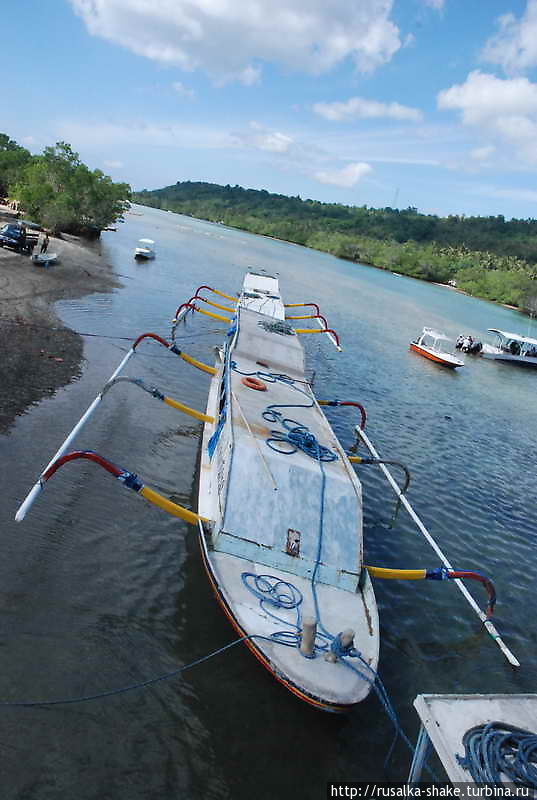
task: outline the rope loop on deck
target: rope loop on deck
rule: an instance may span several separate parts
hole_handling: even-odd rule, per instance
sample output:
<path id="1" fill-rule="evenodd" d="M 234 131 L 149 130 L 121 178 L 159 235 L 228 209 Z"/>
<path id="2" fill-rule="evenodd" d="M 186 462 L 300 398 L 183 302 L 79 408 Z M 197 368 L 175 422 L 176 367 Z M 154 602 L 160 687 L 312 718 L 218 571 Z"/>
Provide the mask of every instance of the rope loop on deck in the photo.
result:
<path id="1" fill-rule="evenodd" d="M 465 748 L 465 756 L 456 755 L 459 764 L 469 772 L 476 784 L 484 783 L 506 788 L 505 778 L 516 786 L 537 790 L 537 734 L 503 722 L 493 721 L 489 723 L 469 729 L 463 736 L 463 744 Z"/>
<path id="2" fill-rule="evenodd" d="M 267 445 L 273 450 L 279 453 L 287 455 L 291 455 L 300 450 L 310 457 L 320 462 L 331 462 L 338 459 L 337 453 L 320 444 L 314 434 L 312 434 L 306 426 L 297 423 L 292 427 L 287 426 L 294 420 L 284 419 L 280 422 L 288 429 L 285 432 L 272 429 L 270 438 L 266 438 Z M 284 443 L 291 446 L 292 450 L 283 450 L 272 443 Z"/>

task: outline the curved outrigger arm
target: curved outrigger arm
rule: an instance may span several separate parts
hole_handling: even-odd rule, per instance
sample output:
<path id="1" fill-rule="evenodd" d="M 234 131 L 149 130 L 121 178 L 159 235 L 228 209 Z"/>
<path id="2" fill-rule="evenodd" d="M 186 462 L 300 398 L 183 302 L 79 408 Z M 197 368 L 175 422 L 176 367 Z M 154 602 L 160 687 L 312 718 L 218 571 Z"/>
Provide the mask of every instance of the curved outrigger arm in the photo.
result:
<path id="1" fill-rule="evenodd" d="M 182 519 L 192 525 L 197 525 L 199 521 L 208 522 L 209 520 L 167 499 L 143 483 L 136 474 L 114 464 L 93 451 L 72 451 L 58 459 L 48 468 L 43 473 L 40 480 L 43 486 L 55 473 L 64 464 L 77 459 L 85 459 L 90 460 L 102 467 L 128 488 L 133 490 L 153 504 L 161 508 L 171 515 Z"/>
<path id="2" fill-rule="evenodd" d="M 190 310 L 194 310 L 190 304 L 197 299 L 224 310 L 235 311 L 222 306 L 218 305 L 200 296 L 199 293 L 202 290 L 206 290 L 212 292 L 217 295 L 234 303 L 236 308 L 239 299 L 207 285 L 202 285 L 197 288 L 195 293 L 186 303 L 182 303 L 177 309 L 174 319 L 172 321 L 172 339 L 175 339 L 175 331 L 179 322 L 184 319 Z"/>
<path id="3" fill-rule="evenodd" d="M 380 468 L 398 498 L 421 533 L 440 559 L 444 568 L 452 572 L 456 572 L 451 564 L 407 499 L 400 490 L 398 485 L 385 464 L 379 463 Z M 520 667 L 520 662 L 507 646 L 501 637 L 493 623 L 480 608 L 466 587 L 459 578 L 454 578 L 454 583 L 483 624 L 484 628 L 495 642 L 510 664 L 515 667 Z M 374 458 L 381 460 L 378 453 L 365 432 L 356 426 L 356 432 Z"/>
<path id="4" fill-rule="evenodd" d="M 184 353 L 172 342 L 168 342 L 157 334 L 151 333 L 144 333 L 137 338 L 130 349 L 122 360 L 105 385 L 73 428 L 37 480 L 16 512 L 15 520 L 19 522 L 25 518 L 26 514 L 39 495 L 43 488 L 42 477 L 65 453 L 81 430 L 92 416 L 101 402 L 107 390 L 107 386 L 115 381 L 135 352 L 140 342 L 146 338 L 150 338 L 169 349 L 175 354 L 180 356 L 187 363 L 211 375 L 216 374 L 216 369 L 200 362 Z"/>
<path id="5" fill-rule="evenodd" d="M 293 329 L 296 334 L 305 334 L 322 333 L 326 333 L 334 344 L 337 350 L 340 352 L 342 351 L 337 333 L 333 329 L 327 328 L 323 328 L 322 326 L 318 329 L 311 328 L 301 329 Z M 321 325 L 320 320 L 319 323 Z"/>
<path id="6" fill-rule="evenodd" d="M 338 335 L 333 330 L 328 327 L 328 323 L 323 315 L 321 315 L 319 305 L 313 302 L 309 302 L 305 303 L 292 303 L 284 304 L 284 308 L 303 308 L 310 307 L 315 309 L 315 315 L 299 316 L 286 316 L 286 319 L 316 319 L 321 329 L 319 332 L 325 333 L 332 342 L 338 351 L 341 352 L 342 348 L 340 347 Z M 297 330 L 296 332 L 304 333 L 313 332 L 313 329 L 309 329 L 305 330 Z"/>
<path id="7" fill-rule="evenodd" d="M 102 392 L 103 395 L 109 391 L 113 386 L 121 382 L 129 383 L 138 387 L 165 404 L 190 416 L 202 422 L 215 423 L 214 417 L 203 413 L 183 404 L 164 394 L 156 387 L 147 385 L 141 378 L 132 378 L 124 376 L 119 376 L 107 383 Z"/>
<path id="8" fill-rule="evenodd" d="M 468 570 L 449 570 L 445 567 L 441 567 L 433 569 L 413 569 L 409 570 L 385 568 L 374 566 L 364 565 L 371 576 L 380 579 L 415 580 L 431 580 L 440 581 L 450 579 L 465 579 L 474 580 L 480 582 L 486 590 L 488 597 L 488 603 L 486 611 L 487 620 L 492 616 L 496 602 L 496 592 L 492 581 L 486 576 L 479 572 Z"/>

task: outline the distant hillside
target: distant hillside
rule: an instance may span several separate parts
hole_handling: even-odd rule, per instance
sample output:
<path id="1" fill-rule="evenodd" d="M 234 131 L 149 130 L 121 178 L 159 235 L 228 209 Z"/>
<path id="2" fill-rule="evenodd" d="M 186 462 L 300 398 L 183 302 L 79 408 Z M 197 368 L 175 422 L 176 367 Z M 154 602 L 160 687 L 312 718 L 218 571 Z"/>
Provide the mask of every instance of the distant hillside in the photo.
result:
<path id="1" fill-rule="evenodd" d="M 457 286 L 477 296 L 524 307 L 529 296 L 537 295 L 537 221 L 533 219 L 506 221 L 503 216 L 489 217 L 450 216 L 446 218 L 418 213 L 414 207 L 401 210 L 389 208 L 377 209 L 325 203 L 234 186 L 186 181 L 160 189 L 133 193 L 132 201 L 145 205 L 165 209 L 294 242 L 328 252 L 340 257 L 438 282 L 456 281 Z"/>

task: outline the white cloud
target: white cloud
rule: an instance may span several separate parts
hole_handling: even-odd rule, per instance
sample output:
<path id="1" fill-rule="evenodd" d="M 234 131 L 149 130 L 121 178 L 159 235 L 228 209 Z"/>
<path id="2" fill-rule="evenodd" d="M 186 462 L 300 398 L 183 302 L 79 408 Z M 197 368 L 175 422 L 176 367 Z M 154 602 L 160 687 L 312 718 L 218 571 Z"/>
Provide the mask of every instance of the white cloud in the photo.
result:
<path id="1" fill-rule="evenodd" d="M 470 124 L 477 124 L 492 119 L 504 116 L 519 116 L 537 112 L 537 84 L 533 84 L 525 77 L 513 78 L 504 80 L 477 70 L 470 73 L 465 83 L 460 85 L 455 85 L 439 93 L 437 99 L 439 109 L 461 110 L 463 117 L 463 122 Z"/>
<path id="2" fill-rule="evenodd" d="M 353 59 L 359 72 L 369 72 L 388 61 L 401 46 L 399 30 L 390 18 L 393 0 L 361 0 L 355 3 L 342 0 L 254 0 L 244 3 L 227 0 L 141 0 L 69 0 L 74 10 L 83 20 L 91 34 L 121 45 L 136 53 L 161 63 L 191 71 L 197 69 L 205 70 L 219 83 L 234 79 L 250 86 L 259 81 L 261 62 L 275 63 L 296 70 L 317 74 L 330 69 L 348 58 Z"/>
<path id="3" fill-rule="evenodd" d="M 325 103 L 321 102 L 314 104 L 313 111 L 331 121 L 338 121 L 353 118 L 373 118 L 386 117 L 401 120 L 421 121 L 422 117 L 420 110 L 402 105 L 396 102 L 384 103 L 357 97 L 353 97 L 344 102 Z"/>
<path id="4" fill-rule="evenodd" d="M 22 141 L 25 145 L 30 146 L 34 145 L 36 142 L 36 138 L 31 135 L 29 135 L 22 138 Z"/>
<path id="5" fill-rule="evenodd" d="M 193 97 L 195 94 L 194 90 L 186 86 L 180 81 L 176 81 L 172 83 L 172 89 L 180 95 L 186 97 Z"/>
<path id="6" fill-rule="evenodd" d="M 489 139 L 494 135 L 501 141 L 510 145 L 515 155 L 524 162 L 531 164 L 537 163 L 537 84 L 531 83 L 526 77 L 520 77 L 502 80 L 492 75 L 474 71 L 468 77 L 464 84 L 452 86 L 438 94 L 437 101 L 440 109 L 461 111 L 463 123 L 483 130 Z"/>
<path id="7" fill-rule="evenodd" d="M 108 151 L 117 151 L 120 147 L 134 145 L 138 148 L 158 147 L 204 149 L 221 149 L 233 146 L 233 140 L 227 133 L 215 130 L 214 126 L 207 126 L 160 122 L 142 124 L 134 120 L 126 120 L 123 124 L 111 123 L 98 123 L 90 124 L 79 121 L 64 121 L 57 122 L 55 126 L 56 135 L 63 139 L 73 142 L 76 149 L 85 147 L 98 148 Z"/>
<path id="8" fill-rule="evenodd" d="M 105 160 L 104 163 L 105 166 L 111 169 L 120 169 L 124 166 L 123 162 L 115 160 Z"/>
<path id="9" fill-rule="evenodd" d="M 474 148 L 470 154 L 471 158 L 477 161 L 482 162 L 487 161 L 496 151 L 496 147 L 493 145 L 487 145 L 482 147 Z"/>
<path id="10" fill-rule="evenodd" d="M 335 185 L 340 187 L 349 188 L 353 186 L 357 183 L 366 175 L 372 172 L 372 168 L 369 164 L 362 162 L 347 165 L 340 170 L 326 171 L 319 171 L 314 174 L 315 179 L 324 184 Z"/>
<path id="11" fill-rule="evenodd" d="M 511 12 L 498 18 L 499 32 L 486 43 L 481 55 L 483 60 L 500 65 L 509 75 L 526 70 L 537 65 L 537 0 L 528 0 L 526 10 L 519 21 Z"/>
<path id="12" fill-rule="evenodd" d="M 234 132 L 233 136 L 238 144 L 252 148 L 279 154 L 283 154 L 288 152 L 294 142 L 290 136 L 277 131 L 271 131 L 265 128 L 256 122 L 251 122 L 248 131 Z"/>

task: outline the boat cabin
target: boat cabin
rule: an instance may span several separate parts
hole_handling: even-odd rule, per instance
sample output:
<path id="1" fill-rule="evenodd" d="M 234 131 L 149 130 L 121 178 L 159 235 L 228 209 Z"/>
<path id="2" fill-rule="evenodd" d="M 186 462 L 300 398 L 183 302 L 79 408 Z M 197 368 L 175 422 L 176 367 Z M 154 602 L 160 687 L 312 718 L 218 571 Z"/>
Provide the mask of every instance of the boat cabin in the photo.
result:
<path id="1" fill-rule="evenodd" d="M 518 363 L 527 366 L 533 366 L 537 367 L 537 339 L 529 337 L 522 336 L 518 334 L 492 328 L 487 331 L 495 335 L 495 341 L 493 345 L 489 344 L 485 344 L 483 350 L 482 355 L 487 358 L 495 360 Z"/>

